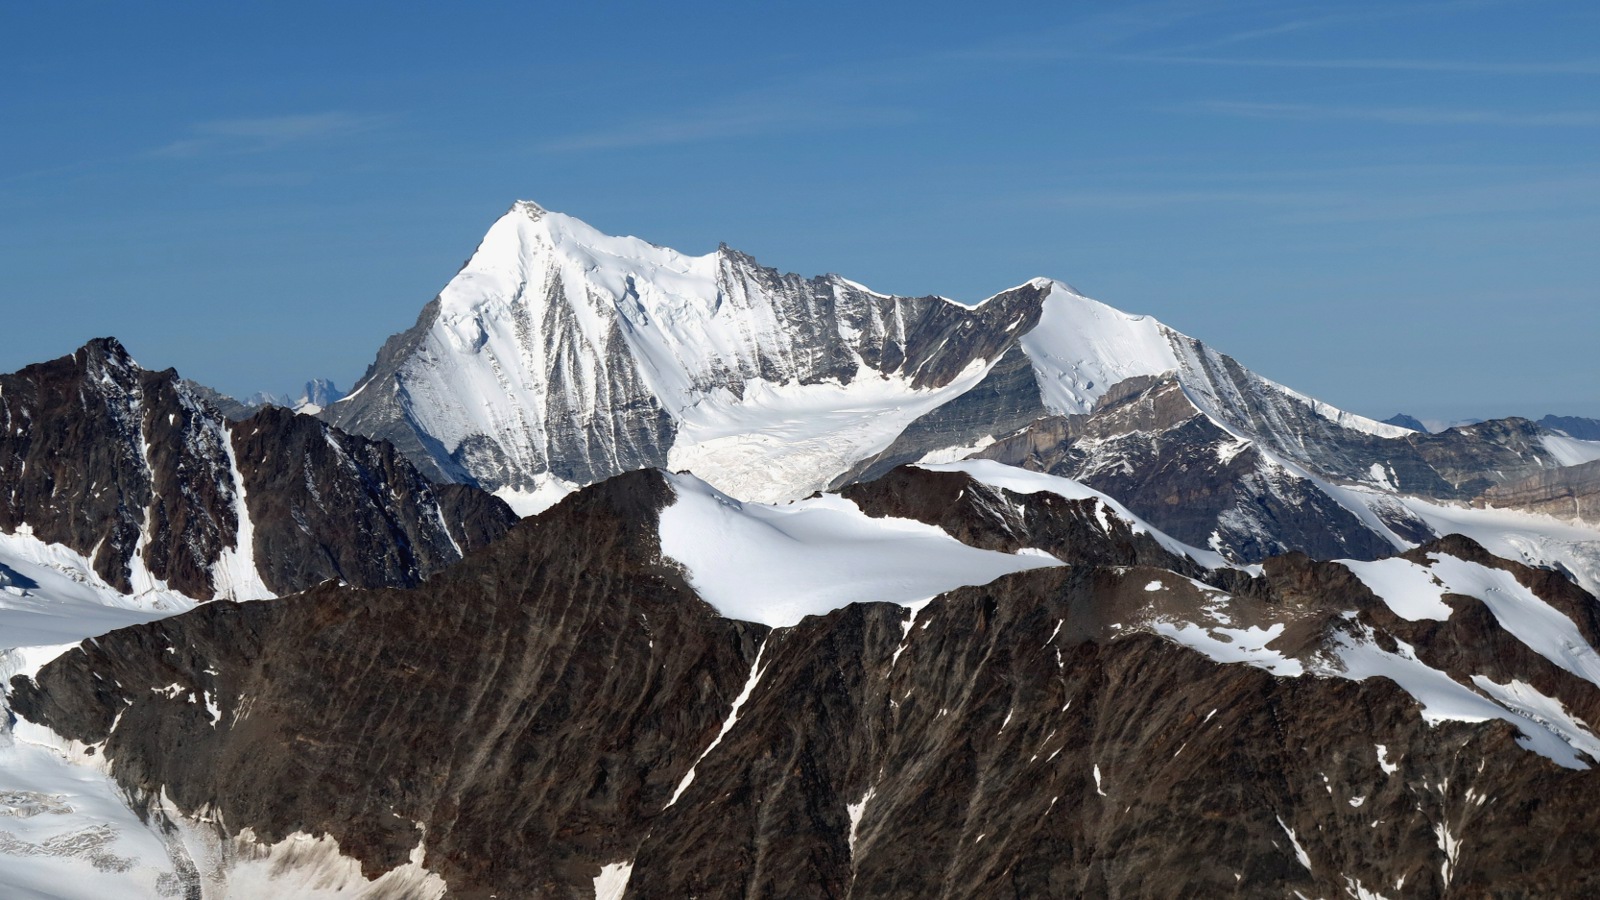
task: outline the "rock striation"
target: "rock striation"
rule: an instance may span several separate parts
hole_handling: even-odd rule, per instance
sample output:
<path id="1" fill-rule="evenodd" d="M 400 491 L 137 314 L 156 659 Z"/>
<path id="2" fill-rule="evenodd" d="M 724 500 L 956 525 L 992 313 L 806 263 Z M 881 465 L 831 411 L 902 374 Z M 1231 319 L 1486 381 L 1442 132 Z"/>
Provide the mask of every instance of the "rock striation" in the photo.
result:
<path id="1" fill-rule="evenodd" d="M 328 833 L 373 876 L 418 859 L 458 896 L 594 897 L 598 878 L 626 884 L 626 896 L 921 897 L 1397 893 L 1437 896 L 1581 896 L 1600 885 L 1600 864 L 1587 849 L 1600 824 L 1592 794 L 1600 743 L 1581 723 L 1600 715 L 1594 644 L 1600 636 L 1600 604 L 1557 574 L 1498 559 L 1461 537 L 1376 563 L 1319 562 L 1299 553 L 1273 558 L 1257 571 L 1208 570 L 1086 500 L 1062 502 L 999 488 L 964 473 L 901 469 L 848 495 L 888 525 L 908 515 L 979 547 L 1058 547 L 1070 562 L 947 592 L 920 606 L 860 602 L 774 629 L 722 617 L 690 587 L 696 576 L 660 551 L 659 520 L 676 501 L 671 479 L 647 470 L 584 489 L 418 588 L 363 590 L 324 585 L 297 596 L 249 604 L 218 603 L 89 641 L 11 687 L 17 713 L 93 748 L 131 797 L 170 801 L 151 814 L 185 816 L 223 833 Z M 1565 623 L 1568 657 L 1517 623 L 1554 611 Z M 1402 577 L 1438 590 L 1395 591 Z"/>
<path id="2" fill-rule="evenodd" d="M 516 518 L 502 502 L 465 485 L 434 485 L 388 445 L 339 432 L 321 421 L 270 406 L 238 421 L 227 418 L 171 371 L 153 372 L 140 368 L 115 339 L 98 339 L 71 355 L 0 377 L 0 532 L 26 530 L 41 541 L 63 545 L 92 560 L 96 573 L 113 587 L 132 594 L 165 586 L 198 599 L 249 599 L 300 590 L 330 579 L 359 586 L 410 585 L 502 535 Z"/>

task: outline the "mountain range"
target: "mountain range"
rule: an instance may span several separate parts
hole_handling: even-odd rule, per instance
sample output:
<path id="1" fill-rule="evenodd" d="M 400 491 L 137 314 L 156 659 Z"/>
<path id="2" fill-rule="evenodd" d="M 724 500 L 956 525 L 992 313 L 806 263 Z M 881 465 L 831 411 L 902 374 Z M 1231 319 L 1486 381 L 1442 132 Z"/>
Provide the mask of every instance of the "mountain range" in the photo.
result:
<path id="1" fill-rule="evenodd" d="M 0 769 L 0 883 L 19 896 L 720 897 L 1212 896 L 1579 896 L 1600 886 L 1593 804 L 1600 692 L 1600 432 L 1590 419 L 1498 419 L 1430 433 L 1405 416 L 1383 423 L 1342 411 L 1265 378 L 1198 340 L 1040 277 L 970 306 L 939 297 L 891 297 L 839 276 L 784 275 L 727 246 L 695 258 L 519 201 L 493 225 L 467 263 L 346 394 L 314 381 L 299 403 L 240 401 L 134 362 L 113 338 L 0 378 L 0 669 L 9 680 Z"/>

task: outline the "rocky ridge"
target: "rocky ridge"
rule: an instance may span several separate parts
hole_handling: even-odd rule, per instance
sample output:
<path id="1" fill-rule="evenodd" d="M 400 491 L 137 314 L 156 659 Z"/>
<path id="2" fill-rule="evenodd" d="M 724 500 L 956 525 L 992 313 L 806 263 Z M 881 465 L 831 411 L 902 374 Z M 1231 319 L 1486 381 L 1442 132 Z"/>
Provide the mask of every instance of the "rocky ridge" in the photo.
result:
<path id="1" fill-rule="evenodd" d="M 1448 539 L 1381 563 L 1319 562 L 1295 553 L 1255 570 L 1207 569 L 1098 503 L 999 488 L 971 471 L 900 469 L 849 494 L 888 527 L 909 514 L 977 547 L 1060 547 L 1072 561 L 950 591 L 917 608 L 862 602 L 772 629 L 723 618 L 689 586 L 705 576 L 662 554 L 657 522 L 675 502 L 672 480 L 649 471 L 619 477 L 582 491 L 417 589 L 361 591 L 325 585 L 300 596 L 251 604 L 220 603 L 89 641 L 11 687 L 19 714 L 93 748 L 133 797 L 171 799 L 151 814 L 185 815 L 225 846 L 245 830 L 266 843 L 303 831 L 332 835 L 371 877 L 418 860 L 456 896 L 593 897 L 598 878 L 626 883 L 626 896 L 1066 896 L 1420 892 L 1431 896 L 1570 896 L 1594 889 L 1600 865 L 1572 836 L 1600 827 L 1588 797 L 1600 743 L 1581 723 L 1600 714 L 1597 601 L 1556 574 L 1497 559 L 1466 539 Z M 1564 627 L 1569 656 L 1521 625 L 1536 616 Z"/>
<path id="2" fill-rule="evenodd" d="M 515 517 L 501 502 L 465 485 L 433 485 L 389 446 L 338 431 L 315 419 L 272 407 L 231 422 L 171 371 L 142 370 L 115 339 L 100 339 L 63 358 L 0 376 L 0 534 L 25 531 L 43 542 L 65 546 L 92 560 L 95 572 L 110 585 L 129 594 L 165 587 L 198 599 L 250 599 L 303 589 L 331 578 L 358 586 L 408 586 L 504 533 Z"/>

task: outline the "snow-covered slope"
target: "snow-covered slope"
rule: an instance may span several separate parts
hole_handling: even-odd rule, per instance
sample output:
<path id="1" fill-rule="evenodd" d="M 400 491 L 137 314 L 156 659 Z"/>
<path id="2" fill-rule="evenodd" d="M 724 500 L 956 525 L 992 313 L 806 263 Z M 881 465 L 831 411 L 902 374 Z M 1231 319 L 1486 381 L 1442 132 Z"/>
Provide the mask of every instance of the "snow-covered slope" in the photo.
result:
<path id="1" fill-rule="evenodd" d="M 939 594 L 959 586 L 985 584 L 1004 574 L 1060 564 L 1040 552 L 1009 554 L 969 547 L 934 526 L 906 519 L 870 518 L 849 501 L 831 494 L 779 506 L 740 502 L 691 475 L 667 475 L 678 499 L 660 514 L 661 552 L 684 567 L 696 592 L 728 617 L 779 627 L 795 625 L 807 615 L 820 615 L 855 602 L 889 602 L 916 607 Z"/>
<path id="2" fill-rule="evenodd" d="M 1125 314 L 1052 279 L 1037 278 L 969 307 L 943 298 L 893 298 L 834 275 L 808 279 L 778 273 L 725 246 L 707 255 L 690 256 L 631 237 L 611 237 L 573 218 L 521 201 L 491 227 L 474 254 L 407 332 L 391 338 L 350 395 L 325 409 L 324 417 L 350 431 L 390 440 L 432 474 L 493 489 L 531 513 L 580 485 L 648 465 L 687 468 L 737 497 L 769 501 L 792 499 L 823 488 L 917 428 L 919 452 L 967 446 L 1038 415 L 1088 413 L 1114 386 L 1128 379 L 1172 374 L 1205 411 L 1288 458 L 1348 477 L 1364 476 L 1371 462 L 1347 445 L 1408 437 L 1413 431 L 1343 412 L 1252 373 L 1227 356 L 1148 317 Z M 1030 374 L 1000 378 L 995 365 L 1013 349 L 1026 360 Z M 970 393 L 984 402 L 955 404 Z"/>
<path id="3" fill-rule="evenodd" d="M 688 256 L 631 237 L 610 237 L 573 218 L 520 202 L 492 227 L 469 262 L 426 309 L 414 330 L 393 338 L 349 396 L 324 415 L 347 429 L 389 439 L 440 474 L 526 495 L 555 481 L 586 484 L 618 472 L 650 465 L 692 466 L 715 484 L 750 499 L 786 499 L 816 490 L 856 459 L 884 448 L 911 420 L 977 384 L 1011 337 L 1036 319 L 1035 290 L 1019 290 L 974 310 L 941 298 L 893 299 L 834 276 L 807 280 L 777 273 L 726 247 L 704 256 Z"/>
<path id="4" fill-rule="evenodd" d="M 23 898 L 96 898 L 114 896 L 162 896 L 162 890 L 181 887 L 181 866 L 171 857 L 160 830 L 133 813 L 116 784 L 94 765 L 43 729 L 28 726 L 25 735 L 13 734 L 11 710 L 0 692 L 0 895 Z M 174 615 L 196 607 L 197 601 L 169 589 L 153 589 L 134 596 L 120 593 L 97 574 L 92 562 L 62 545 L 44 543 L 27 531 L 0 535 L 0 691 L 5 691 L 13 675 L 31 675 L 77 642 L 120 628 Z"/>

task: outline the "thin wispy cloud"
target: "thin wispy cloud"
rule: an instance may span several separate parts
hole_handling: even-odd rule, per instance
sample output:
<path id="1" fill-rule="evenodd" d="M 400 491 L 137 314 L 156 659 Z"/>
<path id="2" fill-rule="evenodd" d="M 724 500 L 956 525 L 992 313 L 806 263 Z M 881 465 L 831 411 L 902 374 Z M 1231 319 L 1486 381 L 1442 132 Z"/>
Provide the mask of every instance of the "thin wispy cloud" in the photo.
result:
<path id="1" fill-rule="evenodd" d="M 1240 118 L 1273 119 L 1300 121 L 1359 121 L 1416 126 L 1566 127 L 1600 127 L 1600 111 L 1581 110 L 1541 112 L 1423 107 L 1326 106 L 1297 104 L 1228 101 L 1210 101 L 1192 105 L 1189 110 Z"/>
<path id="2" fill-rule="evenodd" d="M 1177 48 L 1170 48 L 1164 52 L 1173 55 L 1184 55 L 1249 42 L 1296 34 L 1396 19 L 1425 17 L 1442 14 L 1453 15 L 1466 11 L 1504 4 L 1504 0 L 1446 0 L 1446 2 L 1389 5 L 1380 9 L 1304 15 L 1229 33 L 1218 37 Z"/>
<path id="3" fill-rule="evenodd" d="M 687 111 L 675 116 L 639 119 L 613 128 L 573 134 L 543 142 L 540 149 L 553 152 L 634 148 L 719 141 L 815 130 L 833 130 L 902 124 L 913 118 L 908 111 L 889 108 L 766 108 L 750 106 Z"/>
<path id="4" fill-rule="evenodd" d="M 190 126 L 187 136 L 151 151 L 152 156 L 171 158 L 191 158 L 209 154 L 266 152 L 297 144 L 333 139 L 372 131 L 390 123 L 394 117 L 383 115 L 359 115 L 342 112 L 212 120 Z"/>
<path id="5" fill-rule="evenodd" d="M 1062 53 L 1056 58 L 1095 61 L 1173 65 L 1214 66 L 1221 67 L 1425 72 L 1500 75 L 1548 76 L 1553 75 L 1600 75 L 1600 59 L 1521 62 L 1387 58 L 1263 58 L 1152 54 L 1082 54 Z"/>

